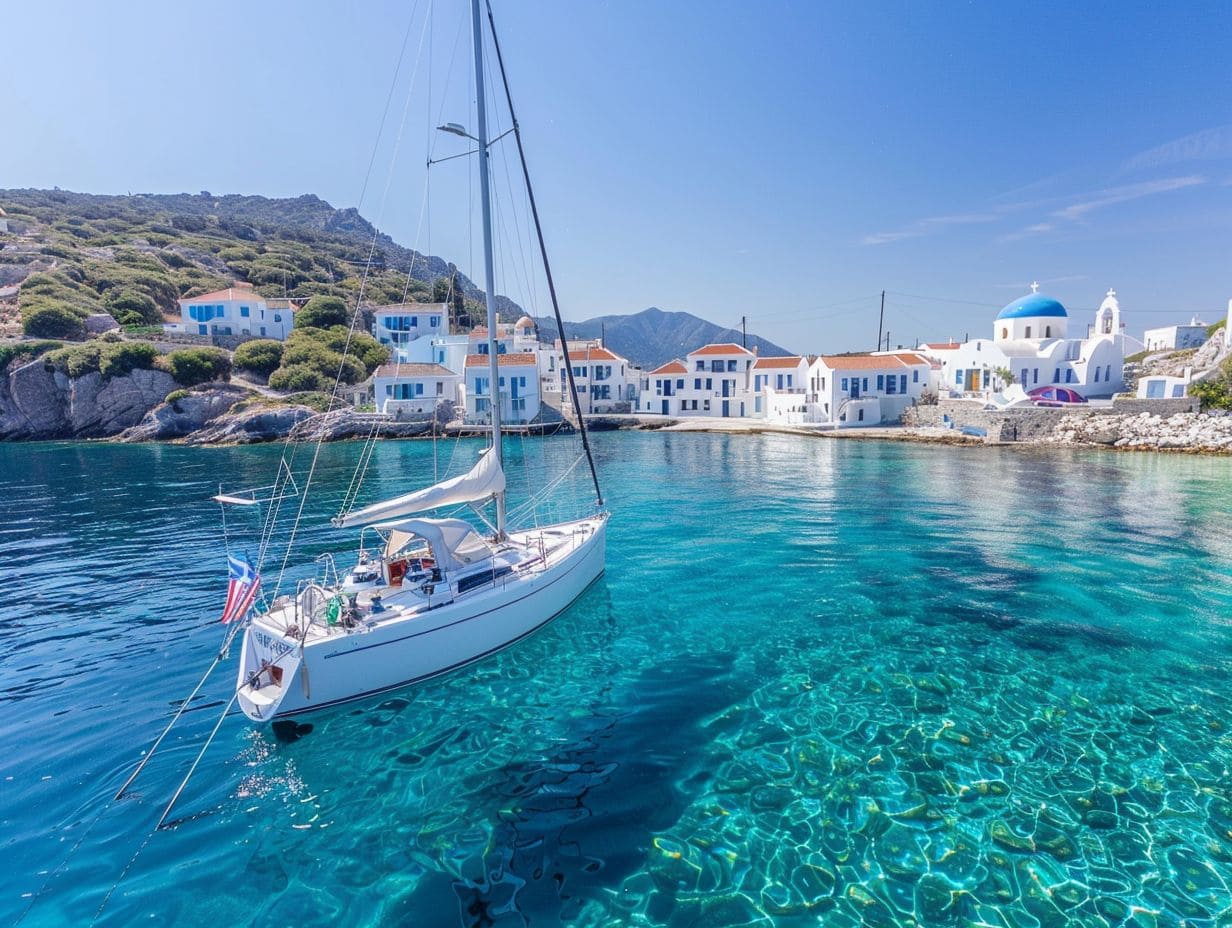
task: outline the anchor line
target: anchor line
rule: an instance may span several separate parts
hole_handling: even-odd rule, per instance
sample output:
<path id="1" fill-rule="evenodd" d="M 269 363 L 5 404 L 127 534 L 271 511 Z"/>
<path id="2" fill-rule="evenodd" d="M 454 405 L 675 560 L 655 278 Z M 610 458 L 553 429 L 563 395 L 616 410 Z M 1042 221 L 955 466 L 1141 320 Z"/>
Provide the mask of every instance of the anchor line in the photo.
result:
<path id="1" fill-rule="evenodd" d="M 210 734 L 194 761 L 189 770 L 172 797 L 155 827 L 154 831 L 161 829 L 172 809 L 187 785 L 221 727 L 238 695 L 238 690 L 228 702 Z"/>
<path id="2" fill-rule="evenodd" d="M 228 632 L 219 651 L 196 686 L 187 698 L 183 700 L 171 719 L 147 752 L 136 768 L 112 798 L 112 802 L 119 800 L 129 788 L 159 747 L 166 736 L 201 689 L 212 672 L 225 657 L 235 634 L 243 623 L 237 623 Z"/>

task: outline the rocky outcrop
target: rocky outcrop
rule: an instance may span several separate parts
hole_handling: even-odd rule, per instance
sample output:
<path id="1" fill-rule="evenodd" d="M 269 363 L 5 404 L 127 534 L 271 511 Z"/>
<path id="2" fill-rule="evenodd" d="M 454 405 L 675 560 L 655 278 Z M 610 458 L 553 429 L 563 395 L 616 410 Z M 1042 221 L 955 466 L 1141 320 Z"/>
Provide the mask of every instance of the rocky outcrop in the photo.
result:
<path id="1" fill-rule="evenodd" d="M 188 436 L 227 413 L 236 405 L 252 395 L 242 387 L 220 386 L 214 388 L 190 393 L 169 403 L 165 402 L 149 411 L 138 424 L 126 430 L 119 436 L 121 440 L 134 442 L 175 440 Z"/>
<path id="2" fill-rule="evenodd" d="M 111 437 L 136 424 L 177 385 L 168 373 L 151 370 L 135 370 L 126 375 L 105 379 L 97 372 L 73 379 L 61 372 L 48 369 L 42 360 L 35 360 L 10 372 L 7 377 L 0 377 L 0 439 L 51 439 Z"/>
<path id="3" fill-rule="evenodd" d="M 247 444 L 278 440 L 287 437 L 296 426 L 318 414 L 308 406 L 260 406 L 246 409 L 237 413 L 221 415 L 184 439 L 184 443 L 192 445 L 231 444 Z"/>
<path id="4" fill-rule="evenodd" d="M 1175 450 L 1232 453 L 1232 414 L 1180 413 L 1167 416 L 1144 412 L 1136 415 L 1116 415 L 1093 417 L 1066 415 L 1058 422 L 1052 435 L 1045 439 L 1047 443 L 1065 445 L 1103 445 L 1121 449 L 1144 450 Z"/>

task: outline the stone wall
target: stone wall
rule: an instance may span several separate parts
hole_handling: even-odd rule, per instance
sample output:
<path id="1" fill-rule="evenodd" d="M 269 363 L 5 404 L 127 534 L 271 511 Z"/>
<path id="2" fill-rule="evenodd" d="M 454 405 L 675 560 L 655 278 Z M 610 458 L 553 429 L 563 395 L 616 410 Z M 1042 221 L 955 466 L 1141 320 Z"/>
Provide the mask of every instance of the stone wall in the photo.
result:
<path id="1" fill-rule="evenodd" d="M 955 427 L 970 426 L 986 430 L 989 440 L 1034 442 L 1050 439 L 1065 417 L 1072 417 L 1076 420 L 1092 417 L 1117 417 L 1137 415 L 1146 412 L 1154 416 L 1169 416 L 1181 413 L 1195 413 L 1198 408 L 1197 398 L 1141 400 L 1134 398 L 1116 398 L 1112 406 L 1022 407 L 1003 410 L 985 410 L 980 402 L 957 400 L 941 400 L 935 405 L 910 407 L 902 416 L 903 425 L 921 427 L 944 427 L 944 417 L 948 417 Z"/>

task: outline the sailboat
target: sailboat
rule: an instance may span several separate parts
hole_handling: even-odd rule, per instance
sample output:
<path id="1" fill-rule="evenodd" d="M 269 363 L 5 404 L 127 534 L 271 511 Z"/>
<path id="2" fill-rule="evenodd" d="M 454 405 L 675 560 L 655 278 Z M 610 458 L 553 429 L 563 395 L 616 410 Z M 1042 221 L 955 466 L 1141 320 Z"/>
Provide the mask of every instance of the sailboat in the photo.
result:
<path id="1" fill-rule="evenodd" d="M 490 144 L 485 99 L 481 0 L 471 0 L 478 134 L 474 136 L 453 122 L 439 128 L 477 143 L 484 247 L 491 423 L 489 445 L 469 472 L 422 489 L 346 512 L 332 520 L 337 528 L 360 529 L 359 560 L 342 578 L 302 581 L 294 594 L 276 598 L 245 625 L 234 699 L 255 723 L 295 715 L 415 684 L 475 662 L 525 638 L 566 610 L 604 572 L 607 517 L 583 420 L 578 423 L 597 498 L 595 513 L 584 518 L 519 530 L 508 524 L 501 424 L 490 180 Z M 512 125 L 560 333 L 564 332 L 515 116 Z M 429 513 L 469 505 L 484 524 Z M 574 409 L 580 409 L 567 343 L 562 339 L 564 364 Z M 494 29 L 492 37 L 512 118 L 512 101 Z M 494 519 L 482 515 L 493 504 Z"/>

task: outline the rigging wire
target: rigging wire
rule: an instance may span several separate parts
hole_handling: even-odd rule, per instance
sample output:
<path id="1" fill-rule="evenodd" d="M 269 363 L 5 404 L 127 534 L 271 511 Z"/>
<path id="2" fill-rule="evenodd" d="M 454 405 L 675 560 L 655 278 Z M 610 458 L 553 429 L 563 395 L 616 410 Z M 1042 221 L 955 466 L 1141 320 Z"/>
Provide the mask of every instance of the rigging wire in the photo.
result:
<path id="1" fill-rule="evenodd" d="M 326 409 L 326 415 L 333 411 L 341 386 L 346 361 L 358 322 L 380 234 L 379 230 L 402 141 L 410 100 L 422 55 L 428 19 L 425 15 L 410 84 L 384 185 L 366 261 L 356 297 L 356 303 L 342 351 L 334 385 Z M 318 436 L 295 518 L 292 524 L 274 592 L 275 600 L 282 586 L 310 489 L 318 464 L 326 430 L 322 429 Z M 405 51 L 405 46 L 400 53 L 395 75 L 400 72 Z M 380 133 L 384 127 L 387 111 L 382 114 Z M 411 16 L 412 23 L 418 6 L 417 2 Z"/>
<path id="2" fill-rule="evenodd" d="M 579 431 L 595 489 L 598 506 L 602 507 L 603 499 L 583 414 L 578 399 L 578 393 L 571 362 L 565 329 L 559 306 L 554 280 L 551 271 L 541 224 L 531 182 L 520 130 L 513 104 L 511 91 L 498 39 L 490 0 L 485 0 L 491 34 L 519 155 L 530 208 L 534 217 L 539 246 L 556 322 L 561 334 L 561 344 L 573 406 L 578 419 Z"/>

